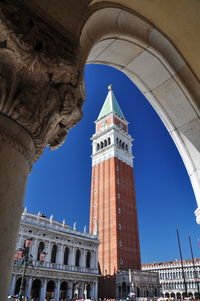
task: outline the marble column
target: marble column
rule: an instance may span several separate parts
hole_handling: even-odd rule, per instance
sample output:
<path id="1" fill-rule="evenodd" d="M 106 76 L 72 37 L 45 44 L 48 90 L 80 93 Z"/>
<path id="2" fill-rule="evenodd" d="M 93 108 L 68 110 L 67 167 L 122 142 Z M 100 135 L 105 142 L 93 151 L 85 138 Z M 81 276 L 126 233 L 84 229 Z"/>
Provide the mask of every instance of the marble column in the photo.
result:
<path id="1" fill-rule="evenodd" d="M 59 300 L 60 292 L 60 278 L 57 282 L 54 293 L 55 299 L 56 301 Z"/>
<path id="2" fill-rule="evenodd" d="M 32 277 L 30 277 L 28 283 L 27 293 L 26 296 L 30 298 L 31 298 L 31 294 L 32 284 L 32 279 L 33 281 Z"/>
<path id="3" fill-rule="evenodd" d="M 41 291 L 40 297 L 40 301 L 44 301 L 46 297 L 46 293 L 47 283 L 47 279 L 44 279 Z"/>
<path id="4" fill-rule="evenodd" d="M 85 248 L 84 248 L 81 253 L 82 253 L 81 256 L 82 258 L 81 263 L 81 267 L 86 268 L 86 252 Z"/>
<path id="5" fill-rule="evenodd" d="M 70 264 L 73 268 L 75 265 L 75 248 L 73 247 L 69 250 L 71 251 L 70 254 L 71 254 L 70 259 Z"/>
<path id="6" fill-rule="evenodd" d="M 94 282 L 94 297 L 93 295 L 94 300 L 97 300 L 98 296 L 98 282 Z"/>
<path id="7" fill-rule="evenodd" d="M 51 262 L 51 244 L 52 243 L 48 242 L 47 253 L 47 255 L 45 259 L 46 262 Z"/>
<path id="8" fill-rule="evenodd" d="M 59 255 L 59 259 L 58 263 L 61 264 L 63 264 L 64 260 L 64 248 L 63 244 L 61 244 L 60 249 Z"/>
<path id="9" fill-rule="evenodd" d="M 67 295 L 67 299 L 72 299 L 72 285 L 74 284 L 70 283 L 68 285 Z"/>
<path id="10" fill-rule="evenodd" d="M 38 248 L 38 239 L 36 239 L 38 238 L 34 239 L 32 247 L 32 252 L 31 253 L 33 257 L 34 260 L 37 260 Z"/>
<path id="11" fill-rule="evenodd" d="M 0 248 L 1 252 L 0 261 L 0 300 L 6 300 L 7 292 L 8 292 L 9 280 L 11 275 L 14 250 L 15 249 L 20 220 L 23 209 L 23 201 L 27 179 L 30 168 L 30 160 L 26 158 L 33 157 L 34 149 L 34 145 L 32 140 L 28 133 L 19 125 L 5 116 L 0 114 L 0 179 L 1 177 L 0 186 Z M 24 149 L 24 145 L 28 146 L 28 148 Z M 29 147 L 30 153 L 28 150 Z"/>
<path id="12" fill-rule="evenodd" d="M 23 201 L 28 174 L 31 170 L 33 162 L 39 158 L 47 145 L 53 150 L 62 145 L 68 132 L 82 117 L 82 105 L 85 98 L 83 80 L 83 68 L 79 61 L 79 46 L 71 39 L 65 38 L 29 11 L 18 1 L 0 1 L 0 180 L 0 248 L 1 252 L 0 261 L 0 300 L 6 300 L 8 293 L 11 275 L 13 258 L 21 216 L 23 209 Z M 16 16 L 19 17 L 16 23 Z"/>
<path id="13" fill-rule="evenodd" d="M 14 292 L 16 280 L 16 275 L 13 275 L 10 289 L 10 294 L 11 296 L 14 295 Z"/>

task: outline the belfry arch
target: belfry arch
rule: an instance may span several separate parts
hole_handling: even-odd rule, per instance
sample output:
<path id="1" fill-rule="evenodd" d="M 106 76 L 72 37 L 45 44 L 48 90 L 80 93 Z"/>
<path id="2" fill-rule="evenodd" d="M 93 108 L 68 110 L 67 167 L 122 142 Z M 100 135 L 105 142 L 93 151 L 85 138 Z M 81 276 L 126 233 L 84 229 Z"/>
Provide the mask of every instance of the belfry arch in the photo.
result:
<path id="1" fill-rule="evenodd" d="M 195 213 L 198 224 L 200 222 L 200 125 L 198 101 L 200 97 L 200 84 L 184 59 L 167 37 L 157 28 L 142 17 L 120 6 L 120 8 L 112 7 L 104 7 L 92 13 L 83 28 L 80 40 L 82 48 L 82 61 L 88 64 L 102 64 L 114 67 L 126 74 L 139 89 L 150 103 L 160 117 L 172 138 L 181 156 L 187 170 L 195 195 L 198 207 Z"/>

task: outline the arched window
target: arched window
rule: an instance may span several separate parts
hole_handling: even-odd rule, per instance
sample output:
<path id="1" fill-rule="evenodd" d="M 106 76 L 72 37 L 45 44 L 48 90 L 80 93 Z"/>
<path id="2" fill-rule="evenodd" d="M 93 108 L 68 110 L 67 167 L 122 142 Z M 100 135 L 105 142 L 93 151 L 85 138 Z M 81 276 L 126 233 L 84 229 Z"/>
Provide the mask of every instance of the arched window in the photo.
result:
<path id="1" fill-rule="evenodd" d="M 121 148 L 122 144 L 122 141 L 120 139 L 119 141 L 119 145 Z"/>
<path id="2" fill-rule="evenodd" d="M 122 147 L 124 150 L 125 146 L 124 141 L 122 144 Z"/>
<path id="3" fill-rule="evenodd" d="M 31 301 L 32 299 L 36 300 L 39 300 L 41 288 L 41 280 L 39 279 L 35 279 L 32 284 L 31 297 Z"/>
<path id="4" fill-rule="evenodd" d="M 108 145 L 112 144 L 111 143 L 111 138 L 109 136 L 108 141 Z"/>
<path id="5" fill-rule="evenodd" d="M 120 143 L 119 142 L 119 139 L 117 137 L 116 139 L 116 144 Z"/>
<path id="6" fill-rule="evenodd" d="M 68 283 L 65 281 L 63 281 L 60 286 L 60 299 L 58 300 L 66 300 L 67 296 L 68 288 Z"/>
<path id="7" fill-rule="evenodd" d="M 66 265 L 68 265 L 69 249 L 68 247 L 65 248 L 64 257 L 63 264 Z"/>
<path id="8" fill-rule="evenodd" d="M 86 257 L 86 267 L 89 268 L 91 267 L 91 254 L 88 250 Z"/>
<path id="9" fill-rule="evenodd" d="M 98 151 L 100 147 L 99 143 L 97 143 L 96 147 L 96 151 Z"/>
<path id="10" fill-rule="evenodd" d="M 46 291 L 46 296 L 47 300 L 53 299 L 52 298 L 53 294 L 54 296 L 55 285 L 54 281 L 50 280 L 49 282 L 48 280 Z"/>
<path id="11" fill-rule="evenodd" d="M 128 147 L 127 143 L 125 147 L 126 151 L 128 151 Z"/>
<path id="12" fill-rule="evenodd" d="M 126 292 L 126 283 L 124 281 L 122 284 L 122 292 Z"/>
<path id="13" fill-rule="evenodd" d="M 103 149 L 103 142 L 101 142 L 101 149 Z"/>
<path id="14" fill-rule="evenodd" d="M 75 266 L 79 267 L 80 265 L 80 250 L 77 250 L 76 253 L 75 262 Z"/>
<path id="15" fill-rule="evenodd" d="M 108 146 L 107 145 L 107 140 L 104 140 L 104 147 Z"/>
<path id="16" fill-rule="evenodd" d="M 56 263 L 57 248 L 57 246 L 55 244 L 54 244 L 52 248 L 51 257 L 51 263 Z"/>
<path id="17" fill-rule="evenodd" d="M 45 246 L 44 242 L 40 242 L 38 247 L 37 260 L 40 260 L 40 255 L 42 252 L 43 251 L 44 251 Z"/>

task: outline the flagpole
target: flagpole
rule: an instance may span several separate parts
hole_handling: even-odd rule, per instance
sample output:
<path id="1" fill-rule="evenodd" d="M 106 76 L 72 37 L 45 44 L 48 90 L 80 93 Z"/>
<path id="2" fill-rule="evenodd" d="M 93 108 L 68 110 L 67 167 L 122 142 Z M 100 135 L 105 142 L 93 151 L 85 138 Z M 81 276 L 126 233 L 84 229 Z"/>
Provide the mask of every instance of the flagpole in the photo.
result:
<path id="1" fill-rule="evenodd" d="M 194 272 L 194 276 L 197 287 L 198 293 L 198 299 L 200 299 L 200 291 L 198 279 L 197 273 L 194 260 L 193 251 L 191 241 L 190 234 L 189 236 L 189 240 L 190 248 L 192 259 Z"/>
<path id="2" fill-rule="evenodd" d="M 185 277 L 183 262 L 182 255 L 181 244 L 180 246 L 179 232 L 177 228 L 177 235 L 179 250 L 181 260 L 182 274 L 182 278 L 183 276 L 185 290 L 186 296 L 186 298 L 188 294 L 187 293 L 187 285 Z"/>

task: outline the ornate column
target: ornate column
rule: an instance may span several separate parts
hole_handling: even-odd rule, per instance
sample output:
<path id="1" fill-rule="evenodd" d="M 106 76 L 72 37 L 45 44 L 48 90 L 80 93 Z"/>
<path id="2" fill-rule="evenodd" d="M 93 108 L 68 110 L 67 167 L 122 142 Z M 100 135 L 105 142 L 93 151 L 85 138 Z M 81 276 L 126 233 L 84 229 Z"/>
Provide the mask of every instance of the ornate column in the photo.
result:
<path id="1" fill-rule="evenodd" d="M 61 244 L 60 249 L 59 263 L 59 264 L 63 264 L 64 260 L 64 248 L 63 244 Z"/>
<path id="2" fill-rule="evenodd" d="M 16 275 L 14 274 L 12 278 L 12 280 L 10 290 L 10 295 L 13 296 L 14 294 L 15 285 L 16 281 Z"/>
<path id="3" fill-rule="evenodd" d="M 47 283 L 47 279 L 44 279 L 43 281 L 40 297 L 40 301 L 44 301 L 46 298 L 46 291 Z"/>
<path id="4" fill-rule="evenodd" d="M 30 298 L 31 298 L 31 293 L 32 283 L 32 279 L 33 281 L 32 277 L 30 277 L 28 283 L 28 287 L 26 296 Z"/>
<path id="5" fill-rule="evenodd" d="M 94 300 L 97 300 L 98 296 L 98 282 L 94 282 L 94 297 L 93 295 Z"/>
<path id="6" fill-rule="evenodd" d="M 75 39 L 63 37 L 33 14 L 25 7 L 25 3 L 21 6 L 20 1 L 0 0 L 0 161 L 0 247 L 1 251 L 0 264 L 0 300 L 6 300 L 7 296 L 12 267 L 12 262 L 23 204 L 24 195 L 27 178 L 33 163 L 43 152 L 46 146 L 55 149 L 62 145 L 69 129 L 79 121 L 82 115 L 81 109 L 84 97 L 83 78 L 83 73 L 78 61 L 79 55 L 79 46 Z"/>
<path id="7" fill-rule="evenodd" d="M 59 281 L 57 281 L 54 293 L 55 297 L 55 300 L 59 300 L 60 292 L 60 279 L 57 280 Z"/>
<path id="8" fill-rule="evenodd" d="M 70 259 L 70 264 L 73 268 L 75 265 L 75 249 L 72 245 L 72 248 L 70 250 L 70 256 L 71 254 Z"/>
<path id="9" fill-rule="evenodd" d="M 72 292 L 73 282 L 69 282 L 68 285 L 67 298 L 68 299 L 72 299 Z"/>
<path id="10" fill-rule="evenodd" d="M 34 260 L 37 260 L 38 246 L 38 240 L 36 237 L 33 242 L 32 249 L 32 255 Z"/>
<path id="11" fill-rule="evenodd" d="M 82 260 L 81 261 L 81 268 L 82 266 L 85 270 L 86 268 L 86 252 L 85 248 L 83 248 L 81 254 L 82 259 L 81 257 Z"/>
<path id="12" fill-rule="evenodd" d="M 51 260 L 51 242 L 50 241 L 48 242 L 47 255 L 45 259 L 46 262 L 50 262 Z"/>

